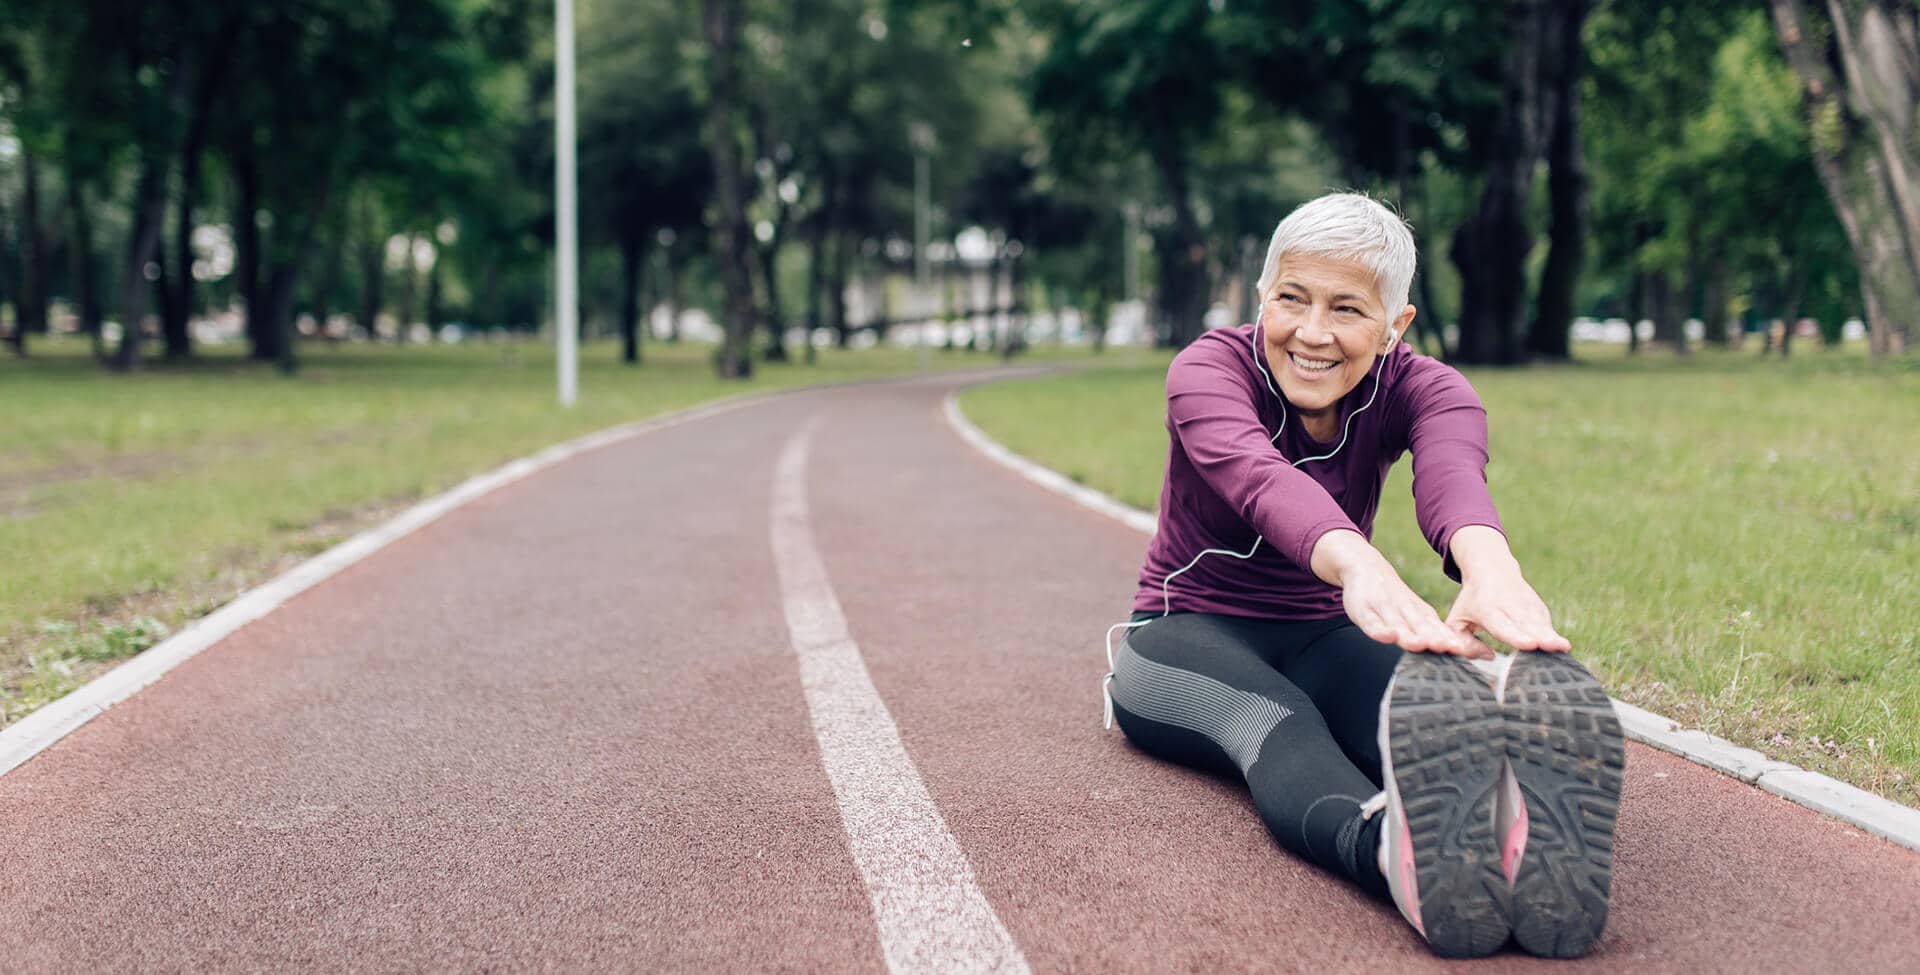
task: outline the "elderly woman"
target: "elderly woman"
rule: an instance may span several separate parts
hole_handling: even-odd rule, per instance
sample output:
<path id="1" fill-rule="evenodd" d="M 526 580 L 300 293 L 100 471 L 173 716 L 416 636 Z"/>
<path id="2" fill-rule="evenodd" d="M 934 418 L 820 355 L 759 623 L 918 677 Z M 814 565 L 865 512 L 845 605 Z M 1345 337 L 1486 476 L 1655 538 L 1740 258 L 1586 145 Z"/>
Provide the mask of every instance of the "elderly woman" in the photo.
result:
<path id="1" fill-rule="evenodd" d="M 1578 663 L 1509 549 L 1486 485 L 1486 415 L 1472 387 L 1452 368 L 1414 352 L 1401 341 L 1417 310 L 1407 303 L 1416 250 L 1407 225 L 1383 206 L 1359 194 L 1330 194 L 1299 207 L 1276 228 L 1260 281 L 1258 323 L 1208 332 L 1176 357 L 1167 375 L 1167 422 L 1172 441 L 1157 530 L 1140 573 L 1133 620 L 1112 659 L 1108 703 L 1130 741 L 1155 756 L 1243 777 L 1266 827 L 1283 847 L 1392 901 L 1438 955 L 1487 955 L 1512 937 L 1533 954 L 1572 958 L 1592 948 L 1605 922 L 1624 748 L 1606 693 Z M 1411 450 L 1416 519 L 1460 591 L 1445 619 L 1415 594 L 1368 539 L 1389 467 Z M 1467 659 L 1495 656 L 1474 634 L 1482 631 L 1516 649 L 1491 683 Z"/>

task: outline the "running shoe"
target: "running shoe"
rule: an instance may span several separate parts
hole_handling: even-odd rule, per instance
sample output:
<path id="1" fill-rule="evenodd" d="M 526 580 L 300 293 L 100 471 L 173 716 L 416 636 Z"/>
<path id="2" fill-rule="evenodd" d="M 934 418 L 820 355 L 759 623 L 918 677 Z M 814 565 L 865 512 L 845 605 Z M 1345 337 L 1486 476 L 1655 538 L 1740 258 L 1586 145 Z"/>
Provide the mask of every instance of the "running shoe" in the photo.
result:
<path id="1" fill-rule="evenodd" d="M 1606 691 L 1584 667 L 1565 653 L 1525 651 L 1514 654 L 1497 684 L 1505 717 L 1507 755 L 1523 806 L 1506 848 L 1512 859 L 1513 933 L 1521 947 L 1538 956 L 1573 959 L 1589 952 L 1599 940 L 1607 919 L 1615 829 L 1626 758 L 1621 728 Z"/>
<path id="2" fill-rule="evenodd" d="M 1407 653 L 1401 660 L 1383 698 L 1379 729 L 1386 819 L 1382 825 L 1383 869 L 1395 903 L 1436 954 L 1446 957 L 1479 957 L 1495 952 L 1508 940 L 1511 888 L 1502 870 L 1496 820 L 1496 795 L 1506 761 L 1506 743 L 1500 704 L 1488 682 L 1462 658 L 1436 653 Z"/>

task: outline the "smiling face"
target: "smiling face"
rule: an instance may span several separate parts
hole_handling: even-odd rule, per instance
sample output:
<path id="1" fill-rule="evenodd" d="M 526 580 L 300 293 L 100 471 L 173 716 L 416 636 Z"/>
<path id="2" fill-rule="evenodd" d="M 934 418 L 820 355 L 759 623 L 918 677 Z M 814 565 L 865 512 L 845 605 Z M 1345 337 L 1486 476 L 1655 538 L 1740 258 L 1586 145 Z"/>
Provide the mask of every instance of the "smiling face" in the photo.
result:
<path id="1" fill-rule="evenodd" d="M 1416 310 L 1409 304 L 1389 323 L 1371 271 L 1362 264 L 1308 255 L 1287 255 L 1281 259 L 1275 280 L 1261 307 L 1267 365 L 1286 401 L 1300 413 L 1314 437 L 1325 440 L 1339 401 L 1359 384 L 1378 356 L 1391 348 L 1388 327 L 1403 335 Z"/>

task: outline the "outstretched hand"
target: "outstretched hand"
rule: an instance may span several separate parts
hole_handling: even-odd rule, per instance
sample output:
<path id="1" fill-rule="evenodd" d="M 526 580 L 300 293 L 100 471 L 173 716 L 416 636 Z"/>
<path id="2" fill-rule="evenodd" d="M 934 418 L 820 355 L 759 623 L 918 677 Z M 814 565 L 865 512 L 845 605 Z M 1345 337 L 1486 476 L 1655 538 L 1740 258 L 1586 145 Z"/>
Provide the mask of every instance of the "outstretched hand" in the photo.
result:
<path id="1" fill-rule="evenodd" d="M 1336 530 L 1324 533 L 1312 549 L 1310 569 L 1323 580 L 1340 588 L 1346 616 L 1370 638 L 1415 652 L 1441 652 L 1476 658 L 1491 658 L 1492 649 L 1466 633 L 1446 625 L 1432 607 L 1409 588 L 1386 559 L 1358 531 Z"/>
<path id="2" fill-rule="evenodd" d="M 1571 643 L 1554 629 L 1548 608 L 1531 586 L 1516 572 L 1499 573 L 1489 577 L 1468 576 L 1446 619 L 1446 625 L 1457 632 L 1468 635 L 1483 632 L 1517 650 L 1569 651 Z"/>
<path id="3" fill-rule="evenodd" d="M 1446 626 L 1432 606 L 1413 592 L 1388 565 L 1384 571 L 1357 571 L 1348 573 L 1342 592 L 1343 604 L 1349 618 L 1368 636 L 1383 643 L 1395 644 L 1408 651 L 1448 653 L 1473 658 L 1492 658 L 1493 650 L 1466 632 Z"/>

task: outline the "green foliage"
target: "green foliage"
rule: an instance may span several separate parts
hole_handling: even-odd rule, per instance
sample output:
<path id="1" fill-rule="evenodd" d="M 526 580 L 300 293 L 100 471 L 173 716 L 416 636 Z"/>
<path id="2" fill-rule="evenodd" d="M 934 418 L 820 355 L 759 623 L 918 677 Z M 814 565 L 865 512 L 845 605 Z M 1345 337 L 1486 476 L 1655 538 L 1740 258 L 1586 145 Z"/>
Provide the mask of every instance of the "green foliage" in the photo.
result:
<path id="1" fill-rule="evenodd" d="M 1799 121 L 1799 87 L 1780 53 L 1765 11 L 1663 6 L 1653 11 L 1614 6 L 1595 15 L 1587 45 L 1596 66 L 1588 93 L 1587 149 L 1594 161 L 1594 219 L 1600 280 L 1590 287 L 1624 296 L 1627 276 L 1635 272 L 1675 273 L 1692 262 L 1722 265 L 1733 275 L 1732 304 L 1771 317 L 1813 316 L 1831 330 L 1859 310 L 1857 280 L 1844 236 L 1812 165 L 1807 128 Z M 1689 313 L 1705 313 L 1695 296 L 1686 296 Z M 1713 51 L 1704 66 L 1688 52 Z"/>

